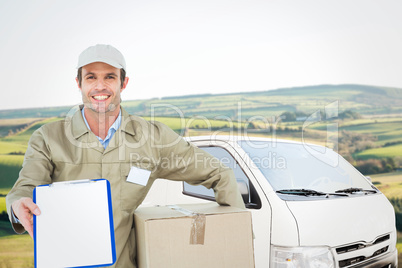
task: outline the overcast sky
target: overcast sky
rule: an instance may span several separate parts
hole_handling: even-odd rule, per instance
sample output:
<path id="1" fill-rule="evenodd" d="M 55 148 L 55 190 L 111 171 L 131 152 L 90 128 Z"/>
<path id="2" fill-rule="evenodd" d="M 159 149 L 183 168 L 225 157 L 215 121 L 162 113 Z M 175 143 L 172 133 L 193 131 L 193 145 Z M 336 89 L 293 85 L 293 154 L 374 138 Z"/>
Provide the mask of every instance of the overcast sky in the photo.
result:
<path id="1" fill-rule="evenodd" d="M 1 91 L 7 93 L 1 102 L 1 109 L 75 105 L 82 101 L 75 82 L 77 58 L 80 52 L 89 46 L 99 43 L 112 44 L 125 55 L 130 81 L 122 96 L 123 100 L 141 99 L 192 94 L 258 91 L 297 86 L 352 83 L 402 88 L 402 1 L 398 0 L 200 0 L 87 1 L 79 0 L 60 1 L 45 0 L 0 0 L 0 67 Z"/>

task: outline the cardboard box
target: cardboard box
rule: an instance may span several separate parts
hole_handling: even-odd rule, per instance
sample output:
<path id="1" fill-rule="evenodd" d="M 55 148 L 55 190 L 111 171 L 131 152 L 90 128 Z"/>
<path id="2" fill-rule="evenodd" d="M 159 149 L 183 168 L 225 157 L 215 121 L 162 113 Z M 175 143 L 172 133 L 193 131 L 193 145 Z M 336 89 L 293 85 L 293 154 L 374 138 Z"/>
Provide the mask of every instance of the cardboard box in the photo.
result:
<path id="1" fill-rule="evenodd" d="M 253 242 L 251 213 L 234 207 L 220 206 L 214 202 L 204 204 L 195 204 L 160 207 L 138 208 L 135 213 L 135 219 L 137 246 L 137 263 L 139 268 L 170 267 L 174 268 L 189 267 L 193 268 L 200 267 L 212 267 L 227 268 L 239 267 L 243 268 L 254 267 Z"/>

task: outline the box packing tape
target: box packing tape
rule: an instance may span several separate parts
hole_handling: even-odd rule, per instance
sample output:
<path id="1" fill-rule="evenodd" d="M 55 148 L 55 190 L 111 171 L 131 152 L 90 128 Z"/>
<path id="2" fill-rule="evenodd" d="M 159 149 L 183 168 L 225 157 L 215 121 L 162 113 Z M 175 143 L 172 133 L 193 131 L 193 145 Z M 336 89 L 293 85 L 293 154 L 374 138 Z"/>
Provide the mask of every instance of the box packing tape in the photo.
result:
<path id="1" fill-rule="evenodd" d="M 182 213 L 185 215 L 193 218 L 190 237 L 190 244 L 195 245 L 203 245 L 204 243 L 205 231 L 206 219 L 205 215 L 201 213 L 197 213 L 180 207 L 176 205 L 171 205 L 167 207 Z"/>

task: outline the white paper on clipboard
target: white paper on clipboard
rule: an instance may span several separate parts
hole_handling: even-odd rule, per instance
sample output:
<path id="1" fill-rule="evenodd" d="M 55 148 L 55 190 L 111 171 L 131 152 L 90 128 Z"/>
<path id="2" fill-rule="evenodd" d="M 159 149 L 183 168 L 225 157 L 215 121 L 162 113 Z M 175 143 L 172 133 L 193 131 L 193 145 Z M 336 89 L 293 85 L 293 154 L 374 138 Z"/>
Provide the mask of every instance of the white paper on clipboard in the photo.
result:
<path id="1" fill-rule="evenodd" d="M 34 200 L 41 210 L 41 215 L 34 217 L 34 243 L 35 267 L 41 268 L 50 267 L 91 267 L 112 265 L 116 260 L 113 218 L 111 199 L 110 185 L 108 181 L 104 179 L 97 180 L 72 181 L 55 183 L 36 187 L 33 194 Z"/>

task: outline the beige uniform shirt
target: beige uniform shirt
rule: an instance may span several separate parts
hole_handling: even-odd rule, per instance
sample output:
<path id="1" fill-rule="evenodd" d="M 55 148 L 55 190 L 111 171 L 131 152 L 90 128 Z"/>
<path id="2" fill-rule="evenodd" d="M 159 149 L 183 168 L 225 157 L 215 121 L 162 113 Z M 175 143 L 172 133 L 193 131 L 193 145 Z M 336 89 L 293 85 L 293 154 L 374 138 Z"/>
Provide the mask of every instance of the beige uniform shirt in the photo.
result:
<path id="1" fill-rule="evenodd" d="M 139 117 L 130 115 L 123 109 L 121 126 L 115 133 L 105 150 L 97 138 L 86 126 L 81 114 L 81 106 L 71 113 L 63 120 L 46 124 L 34 132 L 31 137 L 19 177 L 6 199 L 8 212 L 11 221 L 11 206 L 12 202 L 22 197 L 32 197 L 32 190 L 38 185 L 67 180 L 75 180 L 105 178 L 110 181 L 112 198 L 117 261 L 114 267 L 135 267 L 135 239 L 133 221 L 133 215 L 135 210 L 142 202 L 155 179 L 160 178 L 183 181 L 196 185 L 200 184 L 214 189 L 217 202 L 222 205 L 229 205 L 243 208 L 244 205 L 232 170 L 222 166 L 216 161 L 211 161 L 212 156 L 191 145 L 162 123 L 156 122 L 149 122 Z M 144 169 L 150 170 L 151 174 L 147 185 L 143 186 L 126 181 L 131 165 Z M 25 232 L 21 224 L 13 224 L 14 230 L 19 233 Z"/>

